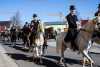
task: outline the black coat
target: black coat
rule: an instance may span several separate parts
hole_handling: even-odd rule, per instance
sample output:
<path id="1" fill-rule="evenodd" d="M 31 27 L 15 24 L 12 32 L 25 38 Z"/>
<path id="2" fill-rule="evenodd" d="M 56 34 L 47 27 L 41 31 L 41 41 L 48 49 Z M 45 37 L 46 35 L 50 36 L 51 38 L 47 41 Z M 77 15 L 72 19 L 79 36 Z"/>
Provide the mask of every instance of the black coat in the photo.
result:
<path id="1" fill-rule="evenodd" d="M 76 15 L 71 16 L 73 15 L 69 14 L 66 16 L 66 18 L 68 22 L 69 28 L 77 28 L 76 20 L 77 22 L 78 20 Z"/>

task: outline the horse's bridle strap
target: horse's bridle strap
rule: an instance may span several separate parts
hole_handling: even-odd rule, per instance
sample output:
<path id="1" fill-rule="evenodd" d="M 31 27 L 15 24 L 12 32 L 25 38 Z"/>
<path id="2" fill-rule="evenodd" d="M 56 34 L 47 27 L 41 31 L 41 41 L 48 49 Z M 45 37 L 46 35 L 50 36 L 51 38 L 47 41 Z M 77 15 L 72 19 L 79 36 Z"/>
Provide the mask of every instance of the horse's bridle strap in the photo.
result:
<path id="1" fill-rule="evenodd" d="M 79 29 L 82 31 L 88 32 L 89 33 L 94 32 L 92 30 L 84 29 Z"/>
<path id="2" fill-rule="evenodd" d="M 90 30 L 81 28 L 80 31 L 84 31 L 90 33 L 94 31 Z M 69 30 L 72 30 L 73 28 L 69 28 Z M 77 28 L 74 28 L 75 29 L 77 30 Z"/>

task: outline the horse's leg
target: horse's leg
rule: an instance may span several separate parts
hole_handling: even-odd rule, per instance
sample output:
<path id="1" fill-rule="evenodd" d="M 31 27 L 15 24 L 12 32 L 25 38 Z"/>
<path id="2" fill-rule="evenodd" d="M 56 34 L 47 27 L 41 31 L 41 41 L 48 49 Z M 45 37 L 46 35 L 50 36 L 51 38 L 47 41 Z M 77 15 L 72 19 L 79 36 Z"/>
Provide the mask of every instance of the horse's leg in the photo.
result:
<path id="1" fill-rule="evenodd" d="M 87 50 L 83 50 L 83 53 L 86 58 L 91 62 L 91 67 L 93 67 L 93 65 L 92 65 L 94 62 L 90 56 L 88 55 Z"/>
<path id="2" fill-rule="evenodd" d="M 30 41 L 28 36 L 27 41 L 28 49 L 30 49 Z"/>
<path id="3" fill-rule="evenodd" d="M 88 44 L 87 51 L 88 53 L 89 51 L 89 50 L 91 47 L 93 43 L 91 39 Z"/>
<path id="4" fill-rule="evenodd" d="M 14 36 L 12 34 L 11 39 L 11 43 L 13 48 L 15 45 L 14 40 Z"/>
<path id="5" fill-rule="evenodd" d="M 62 43 L 61 52 L 60 64 L 65 67 L 66 67 L 66 65 L 64 61 L 64 50 L 65 52 L 64 47 L 64 43 Z"/>
<path id="6" fill-rule="evenodd" d="M 12 45 L 13 47 L 17 45 L 16 44 L 15 38 L 12 42 Z"/>
<path id="7" fill-rule="evenodd" d="M 33 52 L 31 51 L 35 48 L 32 43 L 33 43 L 32 40 L 29 40 L 29 46 L 30 44 L 29 48 L 29 52 Z"/>
<path id="8" fill-rule="evenodd" d="M 27 46 L 27 38 L 25 36 L 24 41 L 24 47 L 26 50 Z"/>
<path id="9" fill-rule="evenodd" d="M 34 52 L 34 57 L 36 57 L 34 59 L 36 58 L 36 60 L 34 62 L 38 64 L 41 63 L 41 55 L 39 54 L 39 46 L 35 46 L 34 50 L 35 52 Z M 40 60 L 40 61 L 39 60 Z M 38 62 L 39 61 L 39 62 Z"/>
<path id="10" fill-rule="evenodd" d="M 24 48 L 27 49 L 27 43 L 25 42 Z"/>
<path id="11" fill-rule="evenodd" d="M 35 57 L 36 49 L 34 46 L 32 50 L 33 52 L 33 57 Z"/>
<path id="12" fill-rule="evenodd" d="M 83 57 L 83 67 L 85 67 L 86 61 L 87 59 L 84 55 Z"/>
<path id="13" fill-rule="evenodd" d="M 40 45 L 40 63 L 42 63 L 42 61 L 43 51 L 42 48 L 43 50 L 43 45 Z"/>
<path id="14" fill-rule="evenodd" d="M 43 55 L 47 53 L 47 41 L 48 40 L 44 39 L 43 48 L 42 47 Z"/>
<path id="15" fill-rule="evenodd" d="M 27 50 L 28 47 L 28 43 L 26 39 L 25 41 L 25 47 Z"/>
<path id="16" fill-rule="evenodd" d="M 43 45 L 42 52 L 43 50 L 43 55 L 47 54 L 48 53 L 47 49 L 47 45 Z"/>
<path id="17" fill-rule="evenodd" d="M 6 43 L 6 37 L 5 35 L 4 40 Z"/>
<path id="18" fill-rule="evenodd" d="M 14 41 L 13 43 L 12 41 L 12 47 L 16 46 L 15 45 Z"/>
<path id="19" fill-rule="evenodd" d="M 39 49 L 37 45 L 36 48 L 36 56 L 39 57 Z"/>
<path id="20" fill-rule="evenodd" d="M 90 39 L 87 50 L 87 55 L 89 51 L 89 50 L 92 46 L 93 45 L 93 41 L 91 40 Z M 93 67 L 93 64 L 94 62 L 90 56 L 91 61 L 90 59 L 91 65 L 91 67 Z"/>
<path id="21" fill-rule="evenodd" d="M 42 52 L 43 50 L 43 56 L 45 53 L 45 45 L 43 45 Z"/>
<path id="22" fill-rule="evenodd" d="M 33 55 L 33 61 L 36 62 L 38 62 L 34 59 L 36 59 L 36 47 L 35 45 L 32 49 Z"/>
<path id="23" fill-rule="evenodd" d="M 89 40 L 89 41 L 86 51 L 88 54 L 90 47 L 91 49 L 92 44 L 93 44 L 92 40 Z M 88 58 L 86 61 L 87 62 L 89 62 Z M 83 59 L 83 61 L 84 61 L 84 60 Z"/>
<path id="24" fill-rule="evenodd" d="M 40 45 L 40 54 L 42 57 L 43 53 L 43 49 L 42 51 L 43 47 L 44 46 Z"/>
<path id="25" fill-rule="evenodd" d="M 89 40 L 89 42 L 86 50 L 88 55 L 89 52 L 90 47 L 91 48 L 93 43 L 92 40 Z M 89 62 L 88 58 L 86 61 L 87 62 Z"/>

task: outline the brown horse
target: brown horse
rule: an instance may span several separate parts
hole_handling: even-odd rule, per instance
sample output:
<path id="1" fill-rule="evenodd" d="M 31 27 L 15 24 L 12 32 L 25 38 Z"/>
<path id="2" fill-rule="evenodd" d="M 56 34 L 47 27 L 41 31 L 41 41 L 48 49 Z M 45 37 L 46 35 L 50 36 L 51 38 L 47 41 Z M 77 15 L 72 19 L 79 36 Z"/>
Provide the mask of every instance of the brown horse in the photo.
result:
<path id="1" fill-rule="evenodd" d="M 90 57 L 88 53 L 89 48 L 90 44 L 89 46 L 89 41 L 90 41 L 93 33 L 95 29 L 96 23 L 95 24 L 94 20 L 91 20 L 87 22 L 85 26 L 84 24 L 84 28 L 83 26 L 82 30 L 80 30 L 80 31 L 77 35 L 76 40 L 75 38 L 75 43 L 78 47 L 79 50 L 77 50 L 81 53 L 82 53 L 84 61 L 83 66 L 84 67 L 85 67 L 85 62 L 87 58 L 91 63 L 91 67 L 94 65 L 92 65 L 94 62 L 91 57 Z M 61 53 L 61 56 L 60 63 L 64 65 L 65 67 L 64 60 L 64 53 L 67 48 L 73 49 L 71 47 L 71 45 L 70 40 L 69 42 L 65 42 L 64 39 L 67 32 L 62 32 L 58 35 L 57 36 L 56 45 L 57 49 L 58 50 L 56 51 Z"/>

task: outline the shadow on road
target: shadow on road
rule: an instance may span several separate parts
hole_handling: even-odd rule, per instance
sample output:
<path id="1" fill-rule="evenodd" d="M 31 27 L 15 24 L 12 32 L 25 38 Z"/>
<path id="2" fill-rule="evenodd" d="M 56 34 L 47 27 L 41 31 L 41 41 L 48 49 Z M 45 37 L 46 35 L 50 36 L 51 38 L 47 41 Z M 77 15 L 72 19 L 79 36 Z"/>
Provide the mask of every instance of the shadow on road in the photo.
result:
<path id="1" fill-rule="evenodd" d="M 57 62 L 50 60 L 53 59 L 57 61 L 61 58 L 58 56 L 52 56 L 48 55 L 43 57 L 45 58 L 42 58 L 42 62 L 44 62 L 42 64 L 38 64 L 34 62 L 31 56 L 26 55 L 22 54 L 8 53 L 7 53 L 10 57 L 16 60 L 21 60 L 29 62 L 32 62 L 38 65 L 40 65 L 48 67 L 53 67 L 51 66 L 56 67 L 62 67 L 59 65 L 55 63 Z M 80 64 L 79 60 L 69 58 L 65 58 L 65 63 L 68 64 L 72 65 L 75 64 L 81 65 L 81 62 Z M 100 67 L 99 65 L 95 65 L 95 67 Z"/>
<path id="2" fill-rule="evenodd" d="M 29 57 L 27 55 L 24 55 L 24 54 L 14 54 L 14 53 L 7 53 L 12 58 L 16 60 L 23 60 L 28 62 L 33 62 L 34 63 L 32 57 Z M 37 64 L 37 65 L 42 65 L 47 67 L 52 67 L 53 66 L 53 67 L 61 67 L 58 65 L 56 63 L 48 59 L 42 58 L 43 63 L 42 64 Z M 36 63 L 35 64 L 36 64 Z"/>
<path id="3" fill-rule="evenodd" d="M 47 67 L 59 67 L 61 66 L 55 63 L 57 62 L 54 62 L 48 59 L 43 58 L 42 61 L 43 63 L 39 65 L 43 65 Z"/>
<path id="4" fill-rule="evenodd" d="M 17 46 L 12 47 L 16 49 L 16 50 L 20 50 L 24 52 L 28 52 L 30 50 L 26 49 L 22 48 L 24 47 Z"/>
<path id="5" fill-rule="evenodd" d="M 89 54 L 93 54 L 100 55 L 100 53 L 93 52 L 89 52 Z"/>
<path id="6" fill-rule="evenodd" d="M 23 54 L 10 53 L 7 53 L 10 57 L 16 60 L 20 60 L 29 61 L 31 62 L 32 61 L 32 57 L 28 57 L 27 55 Z"/>
<path id="7" fill-rule="evenodd" d="M 11 43 L 3 43 L 3 45 L 11 45 Z"/>
<path id="8" fill-rule="evenodd" d="M 68 58 L 65 58 L 65 63 L 72 65 L 73 64 L 77 64 L 81 65 L 80 60 Z M 60 59 L 60 57 L 58 56 L 53 56 L 47 55 L 49 56 L 45 56 L 45 57 L 57 60 L 58 62 Z"/>
<path id="9" fill-rule="evenodd" d="M 22 47 L 22 44 L 17 44 L 14 46 L 13 46 L 9 43 L 4 43 L 4 45 L 8 45 L 6 46 L 13 48 L 17 50 L 20 50 L 24 52 L 28 52 L 29 50 Z"/>

